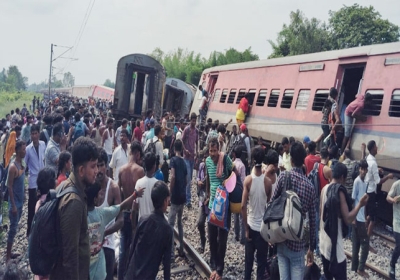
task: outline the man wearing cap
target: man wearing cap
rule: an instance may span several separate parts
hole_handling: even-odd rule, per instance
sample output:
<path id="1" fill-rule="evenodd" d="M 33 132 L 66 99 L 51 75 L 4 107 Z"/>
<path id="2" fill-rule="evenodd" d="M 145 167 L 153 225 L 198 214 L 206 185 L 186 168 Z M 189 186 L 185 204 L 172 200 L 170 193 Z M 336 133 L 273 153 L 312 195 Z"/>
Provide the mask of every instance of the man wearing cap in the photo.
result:
<path id="1" fill-rule="evenodd" d="M 308 145 L 311 141 L 311 140 L 308 136 L 304 136 L 303 141 L 303 145 L 307 152 Z"/>
<path id="2" fill-rule="evenodd" d="M 154 131 L 155 121 L 156 120 L 152 119 L 149 121 L 150 129 L 146 136 L 146 143 L 147 141 L 147 140 L 152 139 L 153 139 L 155 135 L 154 136 Z"/>
<path id="3" fill-rule="evenodd" d="M 246 156 L 247 161 L 243 161 L 244 166 L 245 164 L 246 170 L 246 174 L 247 176 L 250 172 L 251 158 L 251 151 L 250 140 L 246 133 L 247 132 L 247 128 L 245 124 L 241 124 L 240 127 L 240 132 L 239 138 L 240 140 L 243 139 L 243 142 L 246 148 L 247 155 Z"/>

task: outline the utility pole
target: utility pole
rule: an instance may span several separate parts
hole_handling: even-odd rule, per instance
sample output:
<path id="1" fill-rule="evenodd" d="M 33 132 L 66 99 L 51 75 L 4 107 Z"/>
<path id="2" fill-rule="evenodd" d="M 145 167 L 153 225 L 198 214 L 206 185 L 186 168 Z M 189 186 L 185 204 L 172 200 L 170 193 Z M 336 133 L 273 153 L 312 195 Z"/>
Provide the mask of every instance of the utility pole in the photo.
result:
<path id="1" fill-rule="evenodd" d="M 51 88 L 51 82 L 52 70 L 52 66 L 53 58 L 52 60 L 53 50 L 53 44 L 51 44 L 51 49 L 50 64 L 49 79 L 48 84 L 49 82 L 49 88 L 48 92 L 49 96 L 49 101 L 51 97 L 51 92 L 50 94 Z"/>

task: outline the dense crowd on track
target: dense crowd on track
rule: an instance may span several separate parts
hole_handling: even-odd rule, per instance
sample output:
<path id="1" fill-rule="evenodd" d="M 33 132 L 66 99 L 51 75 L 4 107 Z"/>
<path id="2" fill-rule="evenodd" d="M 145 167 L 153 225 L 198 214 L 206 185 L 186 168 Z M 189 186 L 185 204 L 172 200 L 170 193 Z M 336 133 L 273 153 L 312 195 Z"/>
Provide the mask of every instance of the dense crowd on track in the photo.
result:
<path id="1" fill-rule="evenodd" d="M 29 240 L 28 256 L 31 270 L 36 279 L 102 279 L 156 279 L 162 265 L 164 279 L 171 279 L 171 266 L 177 256 L 185 257 L 183 215 L 193 210 L 198 212 L 197 227 L 200 243 L 195 245 L 201 253 L 209 245 L 210 257 L 207 261 L 212 271 L 210 280 L 223 279 L 228 233 L 232 223 L 236 241 L 245 247 L 243 279 L 250 279 L 255 275 L 257 279 L 320 279 L 346 279 L 347 268 L 343 242 L 345 238 L 351 239 L 353 246 L 351 268 L 363 277 L 369 277 L 365 269 L 368 252 L 374 249 L 370 243 L 377 214 L 376 193 L 382 183 L 393 178 L 393 174 L 384 175 L 376 160 L 377 144 L 372 140 L 362 146 L 363 155 L 360 159 L 351 159 L 351 136 L 355 119 L 363 120 L 362 109 L 371 99 L 369 95 L 359 95 L 347 108 L 343 118 L 338 112 L 336 88 L 332 88 L 322 111 L 321 136 L 313 141 L 307 136 L 298 141 L 292 137 L 284 137 L 279 145 L 271 147 L 260 137 L 250 134 L 245 119 L 250 107 L 247 94 L 241 99 L 235 118 L 237 124 L 224 124 L 207 116 L 209 94 L 200 86 L 203 97 L 197 114 L 193 112 L 188 116 L 175 116 L 173 112 L 165 112 L 159 120 L 150 109 L 139 119 L 114 120 L 111 111 L 112 103 L 105 100 L 85 99 L 61 95 L 49 101 L 34 97 L 32 104 L 11 110 L 0 122 L 1 193 L 2 203 L 8 203 L 9 228 L 7 234 L 4 279 L 20 279 L 20 271 L 13 260 L 20 256 L 12 250 L 24 206 L 27 186 L 28 200 L 26 206 L 28 214 L 26 235 Z M 388 270 L 390 277 L 395 280 L 395 267 L 400 254 L 400 180 L 392 185 L 386 200 L 393 205 L 393 228 L 396 244 Z M 192 205 L 192 188 L 196 188 L 199 204 Z M 175 248 L 173 232 L 177 223 L 179 247 Z M 321 268 L 313 261 L 316 254 L 322 259 Z"/>

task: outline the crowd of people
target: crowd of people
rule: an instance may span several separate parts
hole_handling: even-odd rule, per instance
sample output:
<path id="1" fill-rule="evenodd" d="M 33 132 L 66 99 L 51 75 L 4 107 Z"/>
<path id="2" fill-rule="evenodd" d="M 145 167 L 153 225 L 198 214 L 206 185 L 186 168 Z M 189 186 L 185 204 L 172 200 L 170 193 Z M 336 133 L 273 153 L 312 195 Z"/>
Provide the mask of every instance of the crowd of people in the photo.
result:
<path id="1" fill-rule="evenodd" d="M 321 257 L 325 279 L 346 279 L 346 258 L 343 245 L 344 238 L 351 238 L 353 243 L 352 269 L 366 278 L 365 263 L 371 246 L 369 241 L 376 218 L 376 190 L 387 180 L 393 178 L 393 174 L 384 175 L 376 162 L 377 146 L 373 140 L 364 145 L 362 159 L 352 159 L 348 145 L 354 118 L 358 116 L 359 104 L 370 99 L 366 96 L 348 109 L 347 119 L 342 127 L 335 105 L 337 94 L 334 89 L 324 108 L 326 123 L 322 123 L 323 134 L 316 143 L 306 136 L 300 141 L 285 136 L 276 150 L 265 146 L 262 138 L 250 136 L 244 119 L 249 107 L 246 95 L 235 118 L 241 123 L 232 127 L 231 132 L 227 131 L 227 125 L 207 117 L 207 92 L 203 90 L 204 101 L 199 109 L 200 123 L 195 112 L 186 119 L 177 117 L 171 112 L 165 113 L 161 119 L 155 119 L 150 109 L 139 120 L 114 120 L 109 107 L 99 102 L 87 102 L 69 96 L 41 103 L 35 97 L 30 114 L 27 108 L 12 110 L 1 122 L 0 154 L 3 164 L 7 190 L 10 225 L 7 238 L 6 262 L 19 256 L 12 250 L 25 199 L 25 176 L 28 176 L 28 203 L 27 238 L 31 233 L 35 214 L 48 199 L 47 195 L 53 188 L 60 194 L 71 188 L 75 190 L 62 196 L 57 207 L 61 240 L 60 253 L 48 275 L 35 275 L 36 279 L 114 279 L 115 267 L 118 279 L 155 279 L 162 263 L 165 279 L 171 278 L 171 265 L 177 255 L 183 257 L 183 222 L 184 208 L 198 211 L 197 227 L 200 242 L 197 249 L 203 253 L 208 242 L 210 254 L 211 280 L 223 279 L 228 236 L 232 214 L 236 241 L 245 247 L 245 279 L 251 279 L 255 259 L 257 264 L 256 277 L 262 279 L 273 273 L 269 259 L 276 257 L 280 279 L 301 279 L 313 267 L 315 254 Z M 270 244 L 262 238 L 260 231 L 267 203 L 276 200 L 286 187 L 288 173 L 292 189 L 301 201 L 303 217 L 308 217 L 309 234 L 302 240 Z M 219 188 L 233 171 L 242 185 L 241 211 L 233 214 L 228 210 L 227 229 L 207 222 Z M 400 180 L 393 184 L 386 200 L 394 205 L 393 226 L 396 245 L 390 264 L 390 275 L 394 280 L 396 263 L 400 253 Z M 172 231 L 176 223 L 180 247 L 175 249 Z M 192 206 L 192 188 L 196 188 L 199 204 Z M 338 141 L 340 133 L 336 126 L 344 128 L 344 142 Z"/>

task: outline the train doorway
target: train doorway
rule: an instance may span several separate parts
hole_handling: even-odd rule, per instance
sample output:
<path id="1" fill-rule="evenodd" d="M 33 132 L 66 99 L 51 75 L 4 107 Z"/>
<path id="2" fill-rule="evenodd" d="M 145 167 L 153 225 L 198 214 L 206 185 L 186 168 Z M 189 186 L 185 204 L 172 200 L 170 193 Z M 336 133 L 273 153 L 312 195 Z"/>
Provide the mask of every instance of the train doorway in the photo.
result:
<path id="1" fill-rule="evenodd" d="M 340 88 L 339 104 L 341 109 L 341 114 L 343 118 L 344 111 L 350 103 L 354 100 L 356 96 L 361 90 L 363 80 L 363 76 L 365 68 L 365 64 L 356 64 L 358 65 L 345 66 L 344 71 L 342 82 Z"/>

